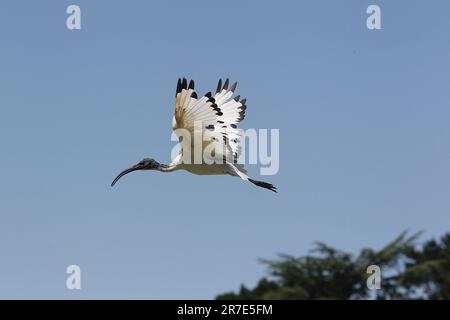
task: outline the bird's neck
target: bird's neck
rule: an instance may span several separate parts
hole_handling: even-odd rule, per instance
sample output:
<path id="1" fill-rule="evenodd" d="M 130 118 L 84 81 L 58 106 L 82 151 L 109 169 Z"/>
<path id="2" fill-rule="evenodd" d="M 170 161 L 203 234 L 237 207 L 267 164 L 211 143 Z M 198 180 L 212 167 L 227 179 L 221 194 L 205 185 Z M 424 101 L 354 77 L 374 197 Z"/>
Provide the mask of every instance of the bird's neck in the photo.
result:
<path id="1" fill-rule="evenodd" d="M 177 166 L 173 165 L 160 164 L 157 169 L 158 171 L 165 172 L 170 172 L 175 170 Z"/>

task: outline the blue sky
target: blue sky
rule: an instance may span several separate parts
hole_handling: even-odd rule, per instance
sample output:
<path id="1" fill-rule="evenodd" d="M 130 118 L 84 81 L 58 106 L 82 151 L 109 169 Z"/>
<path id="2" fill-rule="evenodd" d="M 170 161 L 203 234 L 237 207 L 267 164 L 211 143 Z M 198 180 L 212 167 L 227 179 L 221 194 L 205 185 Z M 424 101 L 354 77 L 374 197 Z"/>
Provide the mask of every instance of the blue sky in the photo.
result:
<path id="1" fill-rule="evenodd" d="M 354 253 L 366 246 L 380 248 L 404 230 L 425 231 L 423 239 L 440 236 L 449 230 L 450 188 L 450 38 L 449 1 L 246 1 L 160 1 L 17 1 L 0 2 L 0 139 L 2 176 L 0 186 L 0 298 L 174 298 L 213 298 L 216 294 L 238 289 L 241 283 L 252 286 L 266 271 L 256 258 L 273 258 L 279 252 L 302 256 L 317 240 Z M 220 76 L 239 81 L 239 93 L 249 101 L 243 128 L 280 128 L 280 172 L 264 178 L 280 187 L 277 195 L 230 177 L 208 177 L 179 172 L 168 174 L 149 172 L 127 176 L 113 189 L 108 185 L 119 171 L 147 156 L 168 162 L 174 142 L 170 140 L 174 93 L 178 76 L 194 78 L 200 93 L 214 89 Z M 82 291 L 68 291 L 65 286 L 67 265 L 78 264 L 82 271 Z M 82 8 L 82 30 L 70 31 L 66 28 L 66 7 L 73 2 Z M 378 4 L 382 11 L 382 30 L 370 31 L 366 28 L 367 5 Z M 251 174 L 258 178 L 257 166 L 249 167 Z"/>

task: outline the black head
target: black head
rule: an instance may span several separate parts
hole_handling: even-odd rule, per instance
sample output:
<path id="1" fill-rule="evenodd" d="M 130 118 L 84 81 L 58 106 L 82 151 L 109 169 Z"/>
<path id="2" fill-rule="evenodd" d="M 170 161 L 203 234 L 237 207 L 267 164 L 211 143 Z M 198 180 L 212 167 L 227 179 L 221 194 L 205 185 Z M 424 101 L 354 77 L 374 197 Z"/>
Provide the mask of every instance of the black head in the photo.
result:
<path id="1" fill-rule="evenodd" d="M 126 169 L 119 174 L 113 181 L 111 185 L 112 186 L 114 186 L 120 178 L 129 173 L 139 170 L 155 170 L 160 167 L 160 162 L 159 164 L 156 160 L 149 158 L 144 158 L 143 160 L 127 169 Z"/>
<path id="2" fill-rule="evenodd" d="M 145 158 L 142 160 L 137 164 L 135 166 L 139 167 L 138 168 L 137 170 L 152 170 L 157 169 L 160 165 L 160 163 L 153 159 L 149 158 Z"/>

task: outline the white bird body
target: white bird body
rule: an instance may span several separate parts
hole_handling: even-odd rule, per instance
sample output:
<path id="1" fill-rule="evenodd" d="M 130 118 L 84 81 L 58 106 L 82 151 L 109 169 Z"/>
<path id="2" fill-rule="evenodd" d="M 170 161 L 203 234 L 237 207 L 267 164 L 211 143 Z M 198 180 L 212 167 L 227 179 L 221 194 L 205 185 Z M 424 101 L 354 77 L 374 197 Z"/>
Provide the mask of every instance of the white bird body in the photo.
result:
<path id="1" fill-rule="evenodd" d="M 161 164 L 154 160 L 147 158 L 120 173 L 113 182 L 112 186 L 124 175 L 136 170 L 157 170 L 163 172 L 170 172 L 178 170 L 184 170 L 197 175 L 229 175 L 239 177 L 243 180 L 251 182 L 256 185 L 276 192 L 276 187 L 269 183 L 251 179 L 247 174 L 242 164 L 238 164 L 237 160 L 241 153 L 241 137 L 240 132 L 237 128 L 236 124 L 245 118 L 246 99 L 240 100 L 240 95 L 232 98 L 237 86 L 236 81 L 228 90 L 229 82 L 228 78 L 223 85 L 220 79 L 214 96 L 209 92 L 199 99 L 194 89 L 194 80 L 187 82 L 185 78 L 178 80 L 175 103 L 175 110 L 172 122 L 172 127 L 180 142 L 182 148 L 180 154 L 168 165 Z M 200 161 L 195 157 L 200 153 Z"/>
<path id="2" fill-rule="evenodd" d="M 179 169 L 185 170 L 191 173 L 198 175 L 219 175 L 228 174 L 232 175 L 230 169 L 229 171 L 228 165 L 222 164 L 212 164 L 208 165 L 198 164 L 181 164 Z"/>
<path id="3" fill-rule="evenodd" d="M 173 167 L 173 171 L 178 170 L 184 170 L 197 175 L 214 175 L 227 174 L 229 170 L 228 169 L 228 165 L 224 164 L 216 164 L 214 163 L 209 165 L 205 164 L 187 164 L 183 163 L 181 152 L 169 165 L 169 167 Z"/>

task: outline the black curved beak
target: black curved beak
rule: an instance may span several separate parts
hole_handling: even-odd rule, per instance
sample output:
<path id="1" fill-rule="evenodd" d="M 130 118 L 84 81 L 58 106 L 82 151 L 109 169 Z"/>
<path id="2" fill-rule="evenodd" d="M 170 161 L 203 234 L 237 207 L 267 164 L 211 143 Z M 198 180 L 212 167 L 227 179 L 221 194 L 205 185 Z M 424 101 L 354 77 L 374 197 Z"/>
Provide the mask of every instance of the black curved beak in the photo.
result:
<path id="1" fill-rule="evenodd" d="M 135 165 L 123 171 L 115 178 L 111 184 L 111 188 L 112 187 L 116 184 L 119 179 L 127 174 L 137 170 L 139 170 L 141 169 L 140 165 Z"/>

